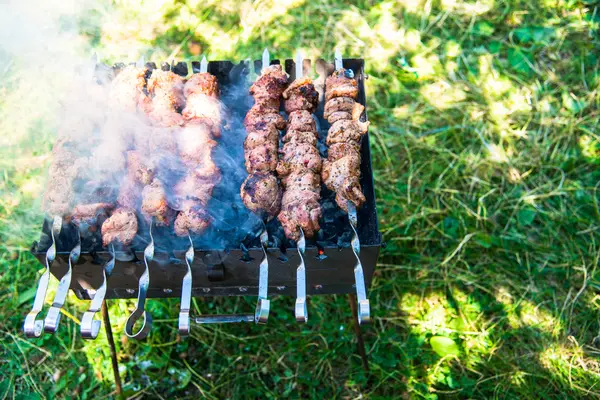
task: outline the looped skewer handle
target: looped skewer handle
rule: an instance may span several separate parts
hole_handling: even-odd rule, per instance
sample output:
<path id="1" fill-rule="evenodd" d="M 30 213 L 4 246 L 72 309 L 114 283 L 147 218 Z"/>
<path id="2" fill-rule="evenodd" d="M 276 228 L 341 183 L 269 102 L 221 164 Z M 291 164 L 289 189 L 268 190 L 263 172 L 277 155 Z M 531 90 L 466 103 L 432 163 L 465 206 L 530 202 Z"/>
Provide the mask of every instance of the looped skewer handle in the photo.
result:
<path id="1" fill-rule="evenodd" d="M 35 338 L 40 337 L 44 329 L 44 321 L 36 319 L 39 313 L 42 311 L 50 277 L 50 268 L 56 256 L 56 238 L 60 233 L 62 226 L 62 218 L 55 215 L 51 229 L 51 245 L 46 253 L 46 261 L 45 259 L 46 268 L 39 280 L 38 286 L 32 309 L 25 318 L 23 329 L 26 337 L 31 338 Z"/>
<path id="2" fill-rule="evenodd" d="M 366 294 L 366 287 L 364 277 L 364 273 L 360 257 L 360 243 L 357 230 L 357 213 L 356 206 L 350 201 L 348 201 L 348 214 L 351 227 L 353 231 L 353 236 L 351 241 L 352 249 L 357 261 L 354 269 L 356 292 L 358 304 L 358 320 L 359 324 L 366 324 L 371 322 L 370 309 L 370 304 Z"/>
<path id="3" fill-rule="evenodd" d="M 77 263 L 81 253 L 81 236 L 78 234 L 78 241 L 76 245 L 69 254 L 68 267 L 67 271 L 60 281 L 51 307 L 48 312 L 44 322 L 44 330 L 45 332 L 54 334 L 58 328 L 60 321 L 61 314 L 60 312 L 66 300 L 72 279 L 73 264 Z"/>
<path id="4" fill-rule="evenodd" d="M 267 253 L 268 241 L 268 234 L 265 226 L 265 228 L 260 235 L 261 246 L 264 254 L 264 257 L 259 266 L 259 282 L 258 299 L 255 314 L 255 322 L 258 324 L 266 324 L 267 322 L 270 310 L 270 301 L 267 299 L 268 295 L 268 279 L 269 269 Z"/>
<path id="5" fill-rule="evenodd" d="M 125 329 L 125 333 L 128 337 L 136 339 L 142 339 L 146 337 L 151 329 L 152 321 L 151 314 L 145 310 L 145 304 L 149 282 L 149 262 L 153 261 L 154 253 L 154 240 L 152 234 L 153 221 L 150 226 L 150 242 L 144 251 L 144 271 L 139 279 L 138 295 L 136 307 L 126 322 Z M 133 331 L 133 327 L 140 317 L 143 317 L 143 323 L 141 328 L 135 333 Z"/>
<path id="6" fill-rule="evenodd" d="M 114 246 L 111 244 L 111 257 L 102 269 L 102 283 L 95 293 L 88 310 L 83 315 L 81 320 L 80 329 L 81 334 L 84 339 L 96 339 L 99 333 L 102 324 L 102 320 L 94 320 L 95 316 L 101 309 L 107 290 L 107 277 L 110 276 L 115 265 L 115 255 Z"/>
<path id="7" fill-rule="evenodd" d="M 297 322 L 306 323 L 308 319 L 306 299 L 306 271 L 304 259 L 305 248 L 306 246 L 305 236 L 301 227 L 300 229 L 300 236 L 297 242 L 297 246 L 300 262 L 296 272 L 296 277 L 297 293 L 295 305 L 295 317 Z"/>
<path id="8" fill-rule="evenodd" d="M 191 303 L 192 281 L 192 275 L 191 266 L 194 261 L 194 251 L 193 242 L 190 235 L 188 235 L 190 246 L 185 254 L 185 258 L 187 267 L 187 271 L 183 279 L 182 284 L 181 302 L 179 315 L 178 328 L 179 334 L 182 336 L 188 336 L 190 332 L 190 311 Z"/>

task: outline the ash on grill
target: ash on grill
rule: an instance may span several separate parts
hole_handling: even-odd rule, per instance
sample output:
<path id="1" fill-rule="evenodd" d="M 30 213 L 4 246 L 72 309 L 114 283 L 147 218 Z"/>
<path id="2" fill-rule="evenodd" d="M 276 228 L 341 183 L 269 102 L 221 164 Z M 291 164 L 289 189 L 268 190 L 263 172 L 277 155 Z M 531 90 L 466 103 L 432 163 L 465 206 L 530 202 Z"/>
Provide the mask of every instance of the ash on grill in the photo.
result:
<path id="1" fill-rule="evenodd" d="M 188 74 L 187 63 L 162 64 L 160 71 L 151 63 L 109 68 L 98 63 L 95 68 L 97 84 L 92 90 L 111 87 L 111 81 L 130 79 L 140 83 L 138 89 L 106 100 L 104 122 L 92 121 L 93 138 L 99 145 L 89 153 L 91 148 L 59 141 L 54 149 L 65 151 L 53 164 L 47 198 L 62 207 L 48 211 L 53 219 L 44 221 L 40 242 L 33 245 L 32 250 L 39 260 L 46 263 L 47 273 L 42 276 L 33 310 L 27 317 L 25 329 L 28 336 L 37 337 L 44 330 L 54 332 L 59 322 L 54 316 L 64 302 L 62 292 L 57 294 L 52 317 L 45 322 L 35 319 L 41 310 L 50 273 L 61 280 L 61 287 L 71 288 L 80 299 L 95 299 L 82 320 L 82 332 L 85 338 L 95 338 L 100 324 L 94 317 L 99 308 L 99 297 L 110 299 L 139 297 L 135 315 L 151 321 L 144 309 L 145 298 L 181 297 L 180 333 L 189 332 L 189 307 L 184 306 L 190 296 L 258 295 L 261 262 L 268 262 L 268 294 L 296 296 L 296 275 L 299 258 L 295 241 L 288 239 L 277 217 L 266 221 L 245 206 L 238 190 L 248 175 L 244 167 L 244 145 L 246 131 L 242 123 L 254 102 L 247 89 L 263 66 L 261 62 L 233 64 L 227 61 L 205 63 L 191 62 L 192 72 L 205 71 L 215 76 L 219 85 L 223 124 L 219 132 L 209 125 L 216 142 L 210 155 L 220 173 L 208 202 L 201 202 L 199 212 L 208 223 L 196 230 L 188 229 L 180 238 L 173 229 L 175 187 L 191 166 L 170 155 L 169 135 L 186 123 L 179 116 L 183 106 L 174 92 L 153 93 L 147 84 L 153 76 L 171 79 L 178 86 Z M 306 294 L 359 293 L 359 310 L 365 289 L 370 283 L 382 243 L 378 230 L 368 134 L 360 145 L 360 183 L 366 200 L 357 213 L 356 236 L 345 207 L 336 203 L 336 193 L 322 186 L 320 203 L 321 211 L 320 229 L 312 239 L 307 239 L 305 252 Z M 315 113 L 318 135 L 317 147 L 322 158 L 328 158 L 327 135 L 330 125 L 324 117 L 325 78 L 340 67 L 317 59 L 315 86 L 321 99 Z M 353 71 L 357 83 L 359 104 L 365 105 L 363 59 L 343 59 L 343 68 Z M 310 75 L 311 60 L 301 60 L 305 68 L 297 69 L 295 61 L 285 60 L 284 68 L 292 82 L 302 72 Z M 254 314 L 197 319 L 197 323 L 258 321 Z M 148 218 L 141 218 L 141 201 L 145 198 L 159 205 L 158 209 L 146 206 Z M 140 155 L 148 164 L 127 173 L 127 167 Z M 116 232 L 103 242 L 101 228 L 108 221 Z M 130 112 L 135 100 L 145 112 L 144 118 Z M 126 153 L 140 150 L 135 143 L 146 142 L 145 153 Z M 360 264 L 365 283 L 361 283 L 355 273 Z M 118 123 L 111 125 L 111 115 L 119 115 Z M 87 157 L 93 164 L 76 161 Z M 72 251 L 81 241 L 80 253 Z M 114 148 L 116 139 L 122 155 Z M 150 137 L 160 141 L 152 145 Z"/>

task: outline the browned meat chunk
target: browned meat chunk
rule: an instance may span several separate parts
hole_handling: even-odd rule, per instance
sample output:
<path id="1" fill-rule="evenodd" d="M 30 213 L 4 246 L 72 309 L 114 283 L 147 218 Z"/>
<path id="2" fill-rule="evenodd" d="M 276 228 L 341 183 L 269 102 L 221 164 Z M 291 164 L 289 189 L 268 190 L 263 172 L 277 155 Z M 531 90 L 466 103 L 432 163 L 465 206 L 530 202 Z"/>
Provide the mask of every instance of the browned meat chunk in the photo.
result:
<path id="1" fill-rule="evenodd" d="M 174 229 L 177 236 L 186 236 L 189 234 L 201 234 L 209 227 L 212 221 L 210 216 L 201 205 L 196 205 L 180 212 L 175 220 Z"/>
<path id="2" fill-rule="evenodd" d="M 364 106 L 356 102 L 353 98 L 349 97 L 335 97 L 330 100 L 326 102 L 324 110 L 324 118 L 328 120 L 331 123 L 336 122 L 331 120 L 334 114 L 339 113 L 348 113 L 350 116 L 347 118 L 336 118 L 339 119 L 349 119 L 358 120 L 364 111 Z"/>
<path id="3" fill-rule="evenodd" d="M 155 175 L 155 167 L 152 162 L 144 158 L 140 152 L 135 150 L 127 151 L 127 168 L 128 174 L 131 180 L 143 185 L 149 185 L 152 181 Z"/>
<path id="4" fill-rule="evenodd" d="M 209 179 L 199 177 L 191 171 L 187 175 L 176 184 L 174 188 L 174 196 L 175 194 L 174 207 L 178 210 L 185 210 L 195 204 L 199 204 L 206 207 L 212 195 L 214 187 L 220 178 L 214 176 Z"/>
<path id="5" fill-rule="evenodd" d="M 365 122 L 346 120 L 336 121 L 330 128 L 327 139 L 327 145 L 331 146 L 332 144 L 339 143 L 345 143 L 352 142 L 359 143 L 362 137 L 368 131 L 369 122 Z"/>
<path id="6" fill-rule="evenodd" d="M 241 197 L 246 207 L 251 211 L 257 213 L 265 212 L 269 215 L 275 215 L 280 211 L 282 192 L 277 179 L 273 174 L 253 174 L 248 176 L 242 185 L 240 191 Z"/>
<path id="7" fill-rule="evenodd" d="M 288 120 L 287 131 L 291 130 L 312 132 L 316 132 L 316 123 L 311 113 L 307 111 L 303 110 L 294 111 L 289 114 Z"/>
<path id="8" fill-rule="evenodd" d="M 330 76 L 326 80 L 326 92 L 325 97 L 327 102 L 334 98 L 341 97 L 348 97 L 354 99 L 358 98 L 358 85 L 356 80 L 352 78 L 348 70 L 342 69 L 337 70 Z"/>
<path id="9" fill-rule="evenodd" d="M 77 225 L 82 226 L 86 225 L 93 229 L 107 218 L 108 212 L 114 208 L 114 205 L 110 203 L 92 203 L 90 204 L 81 204 L 74 207 L 73 214 L 73 220 Z"/>
<path id="10" fill-rule="evenodd" d="M 278 144 L 279 138 L 279 132 L 273 125 L 269 125 L 260 130 L 249 131 L 247 136 L 244 142 L 244 150 L 249 151 L 255 149 L 255 148 L 270 144 Z"/>
<path id="11" fill-rule="evenodd" d="M 209 73 L 196 73 L 187 80 L 184 89 L 184 96 L 188 99 L 193 96 L 198 95 L 203 95 L 216 99 L 220 98 L 219 97 L 220 92 L 217 77 Z"/>
<path id="12" fill-rule="evenodd" d="M 272 105 L 276 105 L 277 109 L 279 108 L 279 102 L 288 80 L 287 74 L 283 70 L 281 65 L 271 65 L 262 71 L 261 75 L 253 84 L 250 88 L 249 92 L 254 98 L 256 103 L 266 103 Z"/>
<path id="13" fill-rule="evenodd" d="M 148 116 L 154 125 L 166 127 L 183 125 L 183 117 L 179 112 L 185 106 L 185 99 L 183 94 L 184 82 L 180 76 L 170 71 L 164 71 L 156 69 L 152 73 L 147 85 L 149 96 L 141 96 L 139 102 L 139 106 Z"/>
<path id="14" fill-rule="evenodd" d="M 184 118 L 187 124 L 200 124 L 209 128 L 213 136 L 219 137 L 221 133 L 222 109 L 222 105 L 218 98 L 219 94 L 218 82 L 215 76 L 207 73 L 196 73 L 185 83 L 184 92 L 186 99 L 186 106 L 182 112 Z"/>
<path id="15" fill-rule="evenodd" d="M 149 71 L 144 67 L 140 68 L 130 65 L 121 70 L 111 83 L 109 91 L 109 103 L 112 109 L 135 114 L 140 96 L 145 88 L 146 84 L 146 78 Z"/>
<path id="16" fill-rule="evenodd" d="M 130 245 L 133 241 L 137 233 L 138 227 L 138 223 L 136 215 L 133 210 L 124 208 L 118 208 L 102 225 L 101 231 L 104 246 L 108 246 L 111 242 L 118 242 L 124 245 Z"/>
<path id="17" fill-rule="evenodd" d="M 142 192 L 142 212 L 148 220 L 154 219 L 157 225 L 162 226 L 169 226 L 171 222 L 174 212 L 168 207 L 167 195 L 163 185 L 158 179 L 154 179 L 151 184 L 145 186 Z"/>
<path id="18" fill-rule="evenodd" d="M 317 135 L 315 131 L 302 131 L 288 130 L 284 137 L 283 135 L 283 140 L 284 144 L 289 143 L 294 143 L 294 145 L 302 143 L 310 145 L 316 148 L 317 142 Z"/>
<path id="19" fill-rule="evenodd" d="M 249 174 L 262 174 L 276 171 L 278 160 L 278 145 L 271 143 L 266 143 L 262 146 L 258 146 L 251 150 L 245 152 L 245 167 Z"/>
<path id="20" fill-rule="evenodd" d="M 296 111 L 305 110 L 310 113 L 314 112 L 318 105 L 319 99 L 319 95 L 310 77 L 303 77 L 293 81 L 288 88 L 284 91 L 283 96 L 285 100 L 284 105 L 285 111 L 289 114 Z"/>
<path id="21" fill-rule="evenodd" d="M 330 152 L 334 157 L 330 156 L 329 160 L 325 161 L 323 165 L 322 177 L 323 181 L 330 190 L 335 191 L 338 196 L 336 199 L 341 209 L 347 210 L 347 204 L 339 202 L 350 200 L 359 208 L 365 202 L 365 198 L 362 192 L 359 180 L 360 178 L 360 168 L 361 160 L 360 153 L 357 148 L 346 147 L 338 149 L 339 144 L 336 144 L 331 147 Z"/>
<path id="22" fill-rule="evenodd" d="M 279 113 L 279 108 L 274 109 L 268 107 L 261 103 L 256 103 L 248 112 L 244 120 L 244 125 L 249 132 L 255 129 L 263 129 L 264 127 L 273 124 L 275 128 L 280 130 L 285 128 L 286 124 L 285 118 Z"/>
<path id="23" fill-rule="evenodd" d="M 209 128 L 204 125 L 188 125 L 180 131 L 178 135 L 178 144 L 180 157 L 184 164 L 195 171 L 196 175 L 203 177 L 208 177 L 220 174 L 219 170 L 212 158 L 212 150 L 218 144 L 212 138 Z"/>
<path id="24" fill-rule="evenodd" d="M 289 142 L 284 145 L 282 151 L 283 156 L 281 161 L 277 164 L 277 171 L 280 176 L 284 176 L 295 170 L 309 170 L 317 173 L 321 171 L 322 160 L 318 150 L 314 145 L 306 143 Z"/>

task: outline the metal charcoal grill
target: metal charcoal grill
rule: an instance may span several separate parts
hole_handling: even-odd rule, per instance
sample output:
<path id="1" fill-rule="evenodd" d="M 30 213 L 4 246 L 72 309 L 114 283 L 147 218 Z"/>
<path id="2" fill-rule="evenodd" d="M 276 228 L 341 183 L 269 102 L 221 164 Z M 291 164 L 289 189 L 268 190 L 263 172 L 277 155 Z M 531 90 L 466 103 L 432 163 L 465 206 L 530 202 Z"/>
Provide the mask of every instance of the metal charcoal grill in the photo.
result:
<path id="1" fill-rule="evenodd" d="M 264 255 L 259 238 L 260 227 L 254 228 L 255 236 L 240 232 L 239 226 L 258 226 L 258 220 L 247 212 L 241 202 L 232 201 L 232 193 L 217 188 L 214 195 L 213 211 L 220 222 L 201 237 L 193 237 L 193 260 L 190 264 L 193 284 L 191 290 L 192 297 L 257 295 L 259 291 L 259 265 Z M 130 248 L 118 248 L 113 251 L 102 247 L 99 232 L 82 237 L 80 258 L 73 259 L 71 252 L 79 240 L 79 229 L 71 224 L 64 222 L 59 235 L 55 237 L 56 257 L 50 268 L 50 273 L 60 280 L 68 272 L 71 253 L 72 276 L 70 287 L 80 299 L 93 299 L 104 281 L 104 266 L 114 261 L 114 267 L 106 282 L 106 299 L 134 298 L 139 295 L 141 277 L 145 270 L 144 251 L 149 241 L 148 226 L 140 225 L 138 236 Z M 333 194 L 323 187 L 323 203 L 324 217 L 321 234 L 314 241 L 308 241 L 304 258 L 306 267 L 307 295 L 350 294 L 357 292 L 354 271 L 356 259 L 350 244 L 352 234 L 347 215 L 338 209 Z M 146 298 L 182 297 L 182 281 L 187 271 L 186 254 L 190 244 L 187 238 L 177 238 L 167 230 L 154 228 L 155 257 L 149 263 L 149 285 L 146 292 Z M 358 212 L 358 237 L 360 241 L 360 255 L 367 288 L 370 286 L 382 242 L 378 227 L 369 138 L 366 134 L 362 141 L 361 184 L 367 201 Z M 270 241 L 266 251 L 269 265 L 268 295 L 296 296 L 296 275 L 299 259 L 294 243 L 287 241 L 276 218 L 267 225 Z M 212 61 L 208 63 L 208 71 L 217 77 L 223 94 L 223 102 L 230 108 L 233 130 L 240 129 L 234 125 L 240 123 L 251 104 L 248 100 L 246 79 L 251 67 L 249 62 Z M 43 225 L 40 241 L 33 244 L 32 252 L 40 262 L 44 263 L 51 244 L 52 221 L 46 220 Z M 358 101 L 366 107 L 364 59 L 344 59 L 343 64 L 345 68 L 353 70 L 357 78 L 359 89 Z M 318 59 L 315 66 L 319 77 L 314 84 L 323 98 L 325 77 L 334 70 L 333 64 Z M 224 132 L 218 152 L 242 147 L 243 136 L 229 135 Z M 326 150 L 323 142 L 330 125 L 323 118 L 323 100 L 316 113 L 319 122 L 320 148 L 323 157 Z M 222 316 L 196 321 L 200 323 L 254 321 L 254 316 Z M 161 68 L 170 69 L 183 76 L 188 75 L 188 64 L 181 62 L 171 64 L 163 63 Z M 294 60 L 285 60 L 285 70 L 293 80 L 296 74 Z M 200 63 L 191 62 L 193 72 L 199 71 Z M 304 60 L 304 70 L 311 68 L 311 60 Z M 255 61 L 254 69 L 260 71 L 261 61 Z M 232 176 L 240 182 L 244 178 Z M 243 163 L 243 153 L 238 161 Z M 270 64 L 279 64 L 278 59 Z M 153 63 L 145 65 L 155 68 Z"/>

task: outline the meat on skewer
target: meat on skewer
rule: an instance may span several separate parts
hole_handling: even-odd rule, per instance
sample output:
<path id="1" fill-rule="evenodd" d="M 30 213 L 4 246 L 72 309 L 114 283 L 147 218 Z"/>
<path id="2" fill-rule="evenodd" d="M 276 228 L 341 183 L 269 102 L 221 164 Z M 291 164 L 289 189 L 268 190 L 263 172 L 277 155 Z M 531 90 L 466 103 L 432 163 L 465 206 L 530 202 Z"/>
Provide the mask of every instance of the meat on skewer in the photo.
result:
<path id="1" fill-rule="evenodd" d="M 154 128 L 149 130 L 146 137 L 140 139 L 141 144 L 145 142 L 146 146 L 142 145 L 145 154 L 145 158 L 149 160 L 150 168 L 159 163 L 162 156 L 166 156 L 167 161 L 172 163 L 176 156 L 176 137 L 185 121 L 180 113 L 185 105 L 185 99 L 183 94 L 184 84 L 183 78 L 171 71 L 166 71 L 155 69 L 148 80 L 147 85 L 148 95 L 140 96 L 138 105 L 148 118 Z M 150 183 L 146 182 L 142 194 L 142 214 L 149 222 L 153 218 L 157 225 L 169 226 L 173 220 L 175 213 L 168 205 L 167 193 L 158 177 L 154 177 Z"/>
<path id="2" fill-rule="evenodd" d="M 285 110 L 289 113 L 287 131 L 283 139 L 282 157 L 277 167 L 277 171 L 282 181 L 284 188 L 281 211 L 278 216 L 287 237 L 293 240 L 299 240 L 301 228 L 307 238 L 313 237 L 320 230 L 319 220 L 322 214 L 321 208 L 319 203 L 321 186 L 320 175 L 322 163 L 320 155 L 316 146 L 318 134 L 312 114 L 318 105 L 318 94 L 311 79 L 307 77 L 298 77 L 283 93 Z"/>
<path id="3" fill-rule="evenodd" d="M 244 122 L 247 134 L 244 144 L 245 158 L 245 164 L 248 176 L 241 186 L 240 195 L 246 207 L 254 213 L 264 213 L 270 218 L 275 216 L 280 212 L 282 192 L 275 173 L 278 161 L 279 129 L 283 129 L 286 124 L 285 120 L 279 112 L 281 98 L 287 84 L 288 77 L 280 65 L 273 65 L 263 69 L 260 75 L 250 88 L 249 93 L 254 97 L 255 103 L 246 116 Z"/>
<path id="4" fill-rule="evenodd" d="M 328 159 L 323 163 L 322 179 L 328 188 L 336 193 L 336 202 L 341 209 L 348 211 L 348 201 L 352 201 L 358 209 L 366 200 L 360 185 L 360 168 L 361 162 L 360 145 L 362 137 L 368 130 L 369 122 L 361 122 L 359 119 L 365 108 L 355 101 L 358 95 L 358 85 L 349 70 L 342 68 L 337 70 L 326 79 L 326 87 L 324 117 L 332 124 L 329 130 L 327 139 L 328 151 Z"/>
<path id="5" fill-rule="evenodd" d="M 206 209 L 214 188 L 220 182 L 220 171 L 212 159 L 212 150 L 218 143 L 213 139 L 221 134 L 222 108 L 220 103 L 218 82 L 215 76 L 205 72 L 193 74 L 185 84 L 184 91 L 186 105 L 182 113 L 186 125 L 179 134 L 178 139 L 179 154 L 187 170 L 184 177 L 175 186 L 175 195 L 179 213 L 175 221 L 174 227 L 175 233 L 179 236 L 186 236 L 191 233 L 198 234 L 203 232 L 210 226 L 211 218 Z"/>

